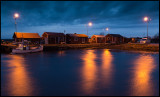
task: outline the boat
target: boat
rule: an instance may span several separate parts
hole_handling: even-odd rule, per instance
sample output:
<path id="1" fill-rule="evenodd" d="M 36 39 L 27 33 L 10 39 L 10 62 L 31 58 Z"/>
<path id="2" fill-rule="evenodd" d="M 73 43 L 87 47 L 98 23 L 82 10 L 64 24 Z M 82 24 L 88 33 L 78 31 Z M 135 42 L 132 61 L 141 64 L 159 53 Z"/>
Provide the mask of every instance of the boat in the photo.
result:
<path id="1" fill-rule="evenodd" d="M 17 48 L 13 49 L 12 50 L 12 54 L 20 54 L 27 53 L 38 52 L 43 51 L 43 45 L 41 45 L 34 47 L 29 46 L 27 43 L 21 42 L 23 43 L 19 43 Z"/>

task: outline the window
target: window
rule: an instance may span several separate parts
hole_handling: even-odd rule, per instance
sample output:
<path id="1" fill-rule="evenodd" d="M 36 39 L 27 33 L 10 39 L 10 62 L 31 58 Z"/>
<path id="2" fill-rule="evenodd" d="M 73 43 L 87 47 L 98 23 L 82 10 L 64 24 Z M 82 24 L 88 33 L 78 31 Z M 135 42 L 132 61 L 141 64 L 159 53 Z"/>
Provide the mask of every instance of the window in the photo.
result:
<path id="1" fill-rule="evenodd" d="M 75 36 L 74 41 L 78 41 L 78 38 L 76 37 Z"/>
<path id="2" fill-rule="evenodd" d="M 111 38 L 108 37 L 107 39 L 109 40 Z"/>

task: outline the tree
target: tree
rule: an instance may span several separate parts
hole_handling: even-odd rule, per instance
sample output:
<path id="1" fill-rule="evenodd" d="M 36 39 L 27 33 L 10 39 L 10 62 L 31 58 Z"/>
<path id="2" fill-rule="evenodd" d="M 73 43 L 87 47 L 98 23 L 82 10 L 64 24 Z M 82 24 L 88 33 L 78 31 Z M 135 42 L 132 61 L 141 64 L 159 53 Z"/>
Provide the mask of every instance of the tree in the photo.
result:
<path id="1" fill-rule="evenodd" d="M 154 35 L 153 39 L 159 39 L 159 31 L 158 33 Z"/>

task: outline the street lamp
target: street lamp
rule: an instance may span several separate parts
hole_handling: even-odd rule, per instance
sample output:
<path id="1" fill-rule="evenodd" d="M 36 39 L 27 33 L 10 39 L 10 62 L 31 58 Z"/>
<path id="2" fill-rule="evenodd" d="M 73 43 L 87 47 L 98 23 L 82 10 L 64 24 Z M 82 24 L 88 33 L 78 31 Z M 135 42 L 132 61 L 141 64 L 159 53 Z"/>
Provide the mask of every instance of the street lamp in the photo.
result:
<path id="1" fill-rule="evenodd" d="M 87 37 L 88 35 L 88 26 L 92 26 L 92 22 L 89 22 L 87 26 Z"/>
<path id="2" fill-rule="evenodd" d="M 144 21 L 147 22 L 147 40 L 148 38 L 148 26 L 150 20 L 151 22 L 151 18 L 147 17 L 144 17 Z"/>
<path id="3" fill-rule="evenodd" d="M 110 28 L 106 28 L 106 31 L 110 30 L 108 29 Z"/>
<path id="4" fill-rule="evenodd" d="M 105 30 L 108 31 L 110 29 L 107 27 Z M 105 37 L 105 41 L 107 41 L 106 37 Z M 106 42 L 105 43 L 106 43 Z"/>
<path id="5" fill-rule="evenodd" d="M 15 27 L 17 33 L 17 25 L 16 20 L 19 16 L 18 12 L 17 14 L 16 12 L 14 15 L 15 23 Z"/>

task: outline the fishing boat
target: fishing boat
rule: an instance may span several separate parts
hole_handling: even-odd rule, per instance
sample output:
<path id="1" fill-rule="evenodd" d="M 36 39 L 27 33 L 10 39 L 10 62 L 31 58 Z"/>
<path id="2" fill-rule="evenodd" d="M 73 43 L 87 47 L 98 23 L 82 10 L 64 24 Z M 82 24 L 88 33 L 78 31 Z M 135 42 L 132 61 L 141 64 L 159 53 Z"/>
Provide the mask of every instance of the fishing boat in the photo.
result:
<path id="1" fill-rule="evenodd" d="M 17 48 L 13 49 L 12 50 L 12 54 L 20 54 L 27 53 L 38 52 L 43 51 L 43 45 L 41 45 L 34 47 L 29 46 L 27 43 L 21 42 L 23 43 L 19 43 Z"/>

